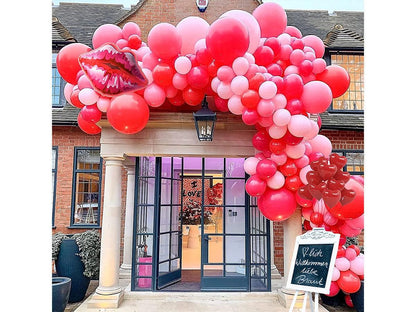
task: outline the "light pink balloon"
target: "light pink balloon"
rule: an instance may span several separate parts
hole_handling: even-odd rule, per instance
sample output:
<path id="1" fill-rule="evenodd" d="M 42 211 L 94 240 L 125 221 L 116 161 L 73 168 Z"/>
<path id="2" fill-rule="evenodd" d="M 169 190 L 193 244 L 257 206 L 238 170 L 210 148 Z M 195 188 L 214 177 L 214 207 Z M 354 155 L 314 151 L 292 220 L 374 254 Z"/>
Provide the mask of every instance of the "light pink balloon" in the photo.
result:
<path id="1" fill-rule="evenodd" d="M 146 77 L 148 81 L 148 85 L 150 85 L 153 81 L 153 73 L 150 69 L 146 68 L 142 68 L 143 73 Z"/>
<path id="2" fill-rule="evenodd" d="M 246 58 L 249 63 L 249 65 L 254 64 L 255 64 L 255 59 L 252 53 L 246 52 L 244 56 L 244 58 Z"/>
<path id="3" fill-rule="evenodd" d="M 353 228 L 348 225 L 348 224 L 345 223 L 338 227 L 338 228 L 341 234 L 342 234 L 348 237 L 353 237 L 357 236 L 361 233 L 362 229 Z"/>
<path id="4" fill-rule="evenodd" d="M 247 174 L 252 175 L 256 174 L 256 169 L 257 165 L 260 160 L 258 158 L 254 157 L 248 157 L 244 162 L 244 169 Z"/>
<path id="5" fill-rule="evenodd" d="M 285 183 L 285 178 L 283 174 L 279 171 L 275 171 L 277 172 L 265 182 L 267 182 L 267 186 L 272 189 L 279 189 L 283 187 Z"/>
<path id="6" fill-rule="evenodd" d="M 272 99 L 272 100 L 275 105 L 275 110 L 281 109 L 286 107 L 287 103 L 287 101 L 286 97 L 282 94 L 276 94 Z"/>
<path id="7" fill-rule="evenodd" d="M 235 74 L 232 68 L 229 66 L 224 65 L 224 66 L 219 67 L 217 71 L 217 77 L 223 82 L 231 82 L 231 81 L 235 76 Z"/>
<path id="8" fill-rule="evenodd" d="M 280 45 L 289 45 L 291 42 L 291 37 L 290 35 L 286 33 L 283 33 L 278 36 L 277 35 L 278 42 L 279 40 Z"/>
<path id="9" fill-rule="evenodd" d="M 302 142 L 296 145 L 291 145 L 287 144 L 285 150 L 287 156 L 293 159 L 298 159 L 303 156 L 304 156 L 305 150 L 305 146 Z"/>
<path id="10" fill-rule="evenodd" d="M 221 81 L 217 88 L 217 92 L 218 96 L 222 98 L 223 99 L 230 99 L 233 95 L 233 93 L 231 89 L 230 83 L 222 82 Z"/>
<path id="11" fill-rule="evenodd" d="M 81 90 L 85 88 L 89 88 L 91 89 L 93 88 L 90 81 L 86 75 L 84 74 L 85 75 L 81 75 L 78 80 L 77 83 L 79 90 Z"/>
<path id="12" fill-rule="evenodd" d="M 103 24 L 96 29 L 93 35 L 92 40 L 93 48 L 96 49 L 102 45 L 106 43 L 114 43 L 114 44 L 120 39 L 122 39 L 122 32 L 121 28 L 116 25 L 112 24 Z"/>
<path id="13" fill-rule="evenodd" d="M 361 253 L 360 255 L 355 258 L 355 259 L 351 261 L 350 266 L 350 270 L 354 273 L 358 275 L 364 275 L 364 256 L 361 256 Z"/>
<path id="14" fill-rule="evenodd" d="M 157 107 L 161 106 L 164 102 L 166 98 L 166 96 L 165 92 L 163 88 L 154 83 L 148 85 L 145 90 L 144 92 L 144 96 L 143 96 L 149 106 L 153 107 Z"/>
<path id="15" fill-rule="evenodd" d="M 133 22 L 128 22 L 123 26 L 122 31 L 122 35 L 124 39 L 128 40 L 131 35 L 138 35 L 140 38 L 141 34 L 141 31 L 139 25 Z"/>
<path id="16" fill-rule="evenodd" d="M 299 76 L 299 68 L 297 66 L 293 65 L 289 65 L 289 67 L 288 65 L 284 71 L 284 76 L 286 76 L 292 74 L 298 74 Z"/>
<path id="17" fill-rule="evenodd" d="M 295 160 L 295 163 L 296 167 L 301 169 L 308 165 L 310 161 L 308 156 L 306 155 L 304 155 L 299 158 Z M 306 151 L 306 147 L 305 143 L 302 142 L 302 143 L 305 147 L 305 151 Z"/>
<path id="18" fill-rule="evenodd" d="M 64 94 L 66 101 L 72 105 L 71 100 L 70 102 L 70 97 L 74 87 L 75 86 L 69 83 L 66 83 L 64 89 Z"/>
<path id="19" fill-rule="evenodd" d="M 249 83 L 248 79 L 244 76 L 239 75 L 239 76 L 234 77 L 231 82 L 231 89 L 233 93 L 237 95 L 241 95 L 246 91 L 247 91 L 249 87 Z"/>
<path id="20" fill-rule="evenodd" d="M 241 10 L 230 10 L 221 15 L 220 18 L 225 17 L 231 17 L 235 18 L 243 23 L 247 28 L 249 35 L 249 41 L 250 39 L 248 50 L 249 53 L 254 53 L 260 43 L 260 26 L 255 17 L 251 14 L 245 11 Z"/>
<path id="21" fill-rule="evenodd" d="M 303 104 L 306 111 L 313 114 L 317 113 L 321 113 L 325 111 L 330 105 L 332 101 L 332 92 L 328 85 L 321 81 L 310 81 L 304 85 L 302 94 L 300 98 Z"/>
<path id="22" fill-rule="evenodd" d="M 248 60 L 244 57 L 237 57 L 233 62 L 232 66 L 233 72 L 234 70 L 235 75 L 239 76 L 244 75 L 246 74 L 248 70 L 250 65 Z"/>
<path id="23" fill-rule="evenodd" d="M 321 198 L 320 200 L 317 200 L 313 205 L 313 211 L 316 212 L 317 212 L 323 215 L 327 212 L 327 210 L 325 206 L 324 202 Z"/>
<path id="24" fill-rule="evenodd" d="M 188 84 L 187 80 L 186 75 L 178 74 L 180 73 L 175 73 L 172 79 L 172 85 L 179 90 L 181 90 L 185 89 Z"/>
<path id="25" fill-rule="evenodd" d="M 318 58 L 312 61 L 313 68 L 312 71 L 313 74 L 318 74 L 324 71 L 326 67 L 326 61 L 324 59 Z"/>
<path id="26" fill-rule="evenodd" d="M 353 261 L 357 256 L 357 254 L 355 250 L 351 248 L 347 248 L 345 251 L 345 256 L 349 261 Z"/>
<path id="27" fill-rule="evenodd" d="M 96 103 L 100 96 L 99 94 L 92 89 L 90 88 L 85 88 L 80 91 L 78 96 L 81 103 L 85 105 L 92 105 Z"/>
<path id="28" fill-rule="evenodd" d="M 303 50 L 297 49 L 294 49 L 290 55 L 290 62 L 294 65 L 299 66 L 305 58 L 305 54 Z"/>
<path id="29" fill-rule="evenodd" d="M 270 136 L 275 139 L 279 139 L 283 137 L 286 134 L 287 130 L 287 126 L 280 126 L 272 125 L 268 130 Z"/>
<path id="30" fill-rule="evenodd" d="M 206 42 L 205 38 L 199 40 L 195 43 L 194 48 L 194 52 L 192 53 L 196 54 L 196 53 L 199 49 L 203 49 L 206 48 Z"/>
<path id="31" fill-rule="evenodd" d="M 331 276 L 331 281 L 336 281 L 338 280 L 340 276 L 340 272 L 338 268 L 334 267 L 333 269 L 332 278 Z"/>
<path id="32" fill-rule="evenodd" d="M 148 54 L 146 53 L 151 53 L 151 51 L 149 47 L 140 47 L 137 51 L 136 55 L 138 60 L 138 61 L 142 61 L 144 55 Z"/>
<path id="33" fill-rule="evenodd" d="M 230 111 L 232 113 L 236 115 L 241 115 L 244 108 L 243 104 L 241 102 L 241 97 L 237 95 L 234 95 L 230 97 L 228 101 L 228 108 Z M 220 86 L 217 88 L 220 89 Z"/>
<path id="34" fill-rule="evenodd" d="M 350 262 L 347 258 L 343 257 L 342 257 L 335 259 L 335 266 L 338 270 L 342 271 L 346 271 L 350 269 Z"/>
<path id="35" fill-rule="evenodd" d="M 326 158 L 328 158 L 332 151 L 332 144 L 331 142 L 326 136 L 318 134 L 316 137 L 309 141 L 309 145 L 310 144 L 312 148 L 312 152 L 319 152 L 323 154 Z"/>
<path id="36" fill-rule="evenodd" d="M 319 127 L 317 123 L 318 122 L 312 121 L 314 120 L 309 120 L 309 130 L 304 136 L 305 140 L 310 140 L 314 138 L 319 132 Z"/>
<path id="37" fill-rule="evenodd" d="M 159 63 L 158 57 L 153 53 L 152 52 L 144 55 L 142 61 L 143 62 L 142 64 L 143 68 L 147 68 L 151 70 L 153 70 L 155 66 Z"/>
<path id="38" fill-rule="evenodd" d="M 148 35 L 148 46 L 157 57 L 164 59 L 170 59 L 177 56 L 180 53 L 182 44 L 182 39 L 176 27 L 168 23 L 160 23 L 153 26 Z"/>
<path id="39" fill-rule="evenodd" d="M 285 109 L 278 109 L 273 115 L 273 119 L 274 123 L 278 126 L 287 126 L 291 119 L 291 115 L 289 111 Z"/>
<path id="40" fill-rule="evenodd" d="M 308 180 L 307 182 L 306 177 L 307 172 L 311 171 L 312 170 L 310 166 L 311 165 L 308 165 L 304 167 L 299 171 L 299 176 L 301 180 L 302 183 L 306 185 L 307 183 L 308 185 Z"/>
<path id="41" fill-rule="evenodd" d="M 257 111 L 260 116 L 265 117 L 272 117 L 274 110 L 274 103 L 270 100 L 261 99 L 258 103 L 257 107 Z M 271 124 L 273 124 L 273 119 L 272 122 Z"/>
<path id="42" fill-rule="evenodd" d="M 97 101 L 97 107 L 101 112 L 106 113 L 111 102 L 111 98 L 103 97 L 101 96 Z"/>
<path id="43" fill-rule="evenodd" d="M 276 95 L 277 91 L 277 87 L 275 83 L 271 81 L 265 81 L 260 85 L 259 90 L 259 94 L 261 98 L 266 99 L 266 100 L 271 99 Z"/>
<path id="44" fill-rule="evenodd" d="M 338 222 L 338 218 L 337 218 L 334 216 L 329 212 L 328 212 L 324 214 L 323 219 L 324 217 L 324 222 L 328 225 L 334 225 Z"/>
<path id="45" fill-rule="evenodd" d="M 352 228 L 359 229 L 364 229 L 364 214 L 360 216 L 360 217 L 352 219 L 345 220 L 345 223 Z"/>
<path id="46" fill-rule="evenodd" d="M 304 137 L 310 130 L 310 120 L 306 116 L 299 114 L 292 116 L 288 124 L 288 129 L 291 134 L 297 137 Z"/>
<path id="47" fill-rule="evenodd" d="M 285 30 L 285 34 L 286 33 L 290 35 L 299 39 L 302 38 L 302 34 L 300 30 L 297 28 L 293 26 L 287 26 Z"/>
<path id="48" fill-rule="evenodd" d="M 192 66 L 191 60 L 188 57 L 184 56 L 179 56 L 175 61 L 174 66 L 176 71 L 181 74 L 187 74 L 191 70 Z"/>
<path id="49" fill-rule="evenodd" d="M 283 153 L 277 154 L 272 153 L 270 157 L 278 166 L 280 166 L 286 163 L 287 159 L 287 157 L 286 153 L 282 152 Z"/>
<path id="50" fill-rule="evenodd" d="M 317 58 L 321 58 L 324 54 L 325 51 L 325 47 L 323 41 L 318 37 L 314 35 L 307 35 L 301 39 L 305 45 L 310 47 L 314 49 L 315 53 Z"/>
<path id="51" fill-rule="evenodd" d="M 116 43 L 117 46 L 121 49 L 122 49 L 128 46 L 128 42 L 127 40 L 122 38 L 123 39 L 119 39 Z"/>
<path id="52" fill-rule="evenodd" d="M 217 91 L 218 87 L 221 82 L 218 78 L 219 77 L 214 77 L 211 82 L 211 87 L 214 92 L 217 93 Z"/>
<path id="53" fill-rule="evenodd" d="M 176 26 L 176 28 L 182 40 L 182 45 L 180 53 L 183 55 L 190 54 L 194 53 L 194 47 L 197 41 L 206 37 L 207 33 L 208 35 L 209 26 L 208 22 L 201 18 L 196 16 L 189 16 L 181 20 Z"/>

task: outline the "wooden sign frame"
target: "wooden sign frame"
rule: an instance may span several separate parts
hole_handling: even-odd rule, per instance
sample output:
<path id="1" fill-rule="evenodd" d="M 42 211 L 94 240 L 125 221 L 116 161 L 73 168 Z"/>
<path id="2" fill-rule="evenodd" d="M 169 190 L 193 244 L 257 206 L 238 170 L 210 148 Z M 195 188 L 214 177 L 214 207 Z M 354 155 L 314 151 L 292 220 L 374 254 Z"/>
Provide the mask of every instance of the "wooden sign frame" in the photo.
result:
<path id="1" fill-rule="evenodd" d="M 323 228 L 315 228 L 302 235 L 297 236 L 294 249 L 290 268 L 288 276 L 286 288 L 305 291 L 325 294 L 329 294 L 333 270 L 337 254 L 340 234 L 335 234 L 327 231 Z"/>

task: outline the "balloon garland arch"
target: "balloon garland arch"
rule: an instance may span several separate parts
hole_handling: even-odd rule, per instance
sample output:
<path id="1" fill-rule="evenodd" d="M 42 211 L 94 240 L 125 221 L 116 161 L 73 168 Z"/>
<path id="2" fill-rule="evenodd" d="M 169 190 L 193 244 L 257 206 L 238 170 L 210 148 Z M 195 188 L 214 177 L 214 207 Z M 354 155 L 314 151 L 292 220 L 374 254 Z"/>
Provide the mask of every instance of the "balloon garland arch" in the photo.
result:
<path id="1" fill-rule="evenodd" d="M 357 236 L 363 228 L 363 181 L 357 178 L 352 179 L 343 169 L 347 159 L 332 152 L 331 140 L 319 133 L 321 122 L 319 115 L 330 106 L 332 99 L 343 95 L 349 87 L 350 78 L 345 69 L 336 65 L 327 65 L 323 58 L 325 47 L 321 39 L 314 35 L 303 36 L 297 27 L 288 26 L 286 12 L 276 3 L 268 2 L 260 5 L 251 13 L 239 10 L 228 11 L 210 25 L 204 19 L 194 16 L 186 17 L 175 26 L 168 23 L 157 24 L 149 31 L 147 44 L 141 40 L 141 29 L 136 23 L 128 22 L 122 28 L 112 24 L 105 24 L 97 28 L 92 37 L 93 49 L 81 43 L 69 44 L 59 51 L 56 62 L 58 71 L 66 82 L 64 92 L 66 100 L 72 105 L 81 109 L 78 116 L 78 126 L 87 134 L 98 134 L 102 130 L 96 124 L 104 114 L 114 129 L 125 134 L 137 133 L 145 127 L 149 118 L 149 107 L 161 107 L 166 101 L 175 106 L 198 106 L 206 95 L 212 95 L 218 111 L 240 115 L 246 125 L 255 126 L 257 130 L 251 141 L 258 153 L 246 159 L 244 169 L 250 176 L 246 184 L 247 193 L 258 198 L 258 208 L 265 217 L 273 221 L 287 220 L 298 206 L 302 207 L 305 228 L 322 227 L 345 236 Z M 348 275 L 350 281 L 355 271 L 361 272 L 361 267 Z M 349 290 L 358 288 L 354 286 L 344 287 Z M 361 262 L 354 258 L 350 255 L 351 261 Z"/>

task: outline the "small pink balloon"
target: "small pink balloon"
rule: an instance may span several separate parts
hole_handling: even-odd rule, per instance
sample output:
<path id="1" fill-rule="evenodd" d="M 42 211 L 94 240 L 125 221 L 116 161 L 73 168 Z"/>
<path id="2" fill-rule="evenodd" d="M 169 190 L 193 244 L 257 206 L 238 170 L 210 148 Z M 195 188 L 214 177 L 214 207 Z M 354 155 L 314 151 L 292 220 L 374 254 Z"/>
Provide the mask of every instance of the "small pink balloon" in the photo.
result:
<path id="1" fill-rule="evenodd" d="M 75 86 L 69 83 L 66 83 L 64 89 L 64 94 L 66 101 L 72 105 L 71 100 L 70 102 L 70 97 L 74 87 Z"/>
<path id="2" fill-rule="evenodd" d="M 244 76 L 239 75 L 239 76 L 234 77 L 231 82 L 231 89 L 233 93 L 237 95 L 241 95 L 246 91 L 247 91 L 249 87 L 249 83 L 248 79 Z"/>
<path id="3" fill-rule="evenodd" d="M 230 83 L 222 82 L 218 85 L 217 89 L 217 93 L 220 98 L 225 99 L 230 99 L 233 95 L 233 93 L 231 89 Z"/>
<path id="4" fill-rule="evenodd" d="M 345 251 L 345 256 L 349 261 L 353 261 L 357 256 L 357 254 L 355 250 L 351 248 L 347 248 Z"/>
<path id="5" fill-rule="evenodd" d="M 200 49 L 205 49 L 206 47 L 206 43 L 205 38 L 199 40 L 195 43 L 194 48 L 194 54 Z"/>
<path id="6" fill-rule="evenodd" d="M 270 100 L 261 99 L 258 103 L 257 107 L 257 111 L 260 116 L 265 117 L 270 117 L 273 115 L 274 109 L 274 105 L 272 101 Z M 273 125 L 273 121 L 272 119 L 272 123 Z"/>
<path id="7" fill-rule="evenodd" d="M 90 88 L 85 88 L 80 91 L 78 96 L 81 103 L 85 105 L 92 105 L 96 103 L 100 96 L 99 94 L 92 89 Z"/>
<path id="8" fill-rule="evenodd" d="M 183 75 L 187 74 L 191 70 L 192 66 L 191 60 L 188 57 L 184 56 L 179 56 L 175 61 L 174 66 L 176 70 L 179 74 L 183 74 Z"/>
<path id="9" fill-rule="evenodd" d="M 324 71 L 326 67 L 326 61 L 324 59 L 318 58 L 312 61 L 313 68 L 312 71 L 313 74 L 318 74 Z"/>
<path id="10" fill-rule="evenodd" d="M 286 134 L 287 130 L 287 126 L 280 126 L 272 125 L 268 130 L 270 136 L 275 139 L 279 139 L 283 137 Z"/>
<path id="11" fill-rule="evenodd" d="M 85 75 L 81 75 L 78 80 L 77 83 L 79 90 L 81 90 L 85 88 L 89 88 L 91 89 L 93 88 L 90 81 L 86 75 L 84 74 Z"/>
<path id="12" fill-rule="evenodd" d="M 106 113 L 111 102 L 111 98 L 104 97 L 100 96 L 100 97 L 97 101 L 97 106 L 100 111 L 104 113 Z"/>
<path id="13" fill-rule="evenodd" d="M 178 74 L 180 73 L 175 73 L 172 79 L 172 85 L 179 90 L 182 90 L 186 88 L 188 84 L 187 80 L 186 75 Z"/>
<path id="14" fill-rule="evenodd" d="M 219 77 L 214 77 L 211 82 L 211 87 L 214 92 L 217 93 L 217 91 L 218 87 L 221 82 L 218 78 Z M 233 89 L 232 91 L 234 92 Z M 231 85 L 230 86 L 231 88 Z"/>
<path id="15" fill-rule="evenodd" d="M 127 40 L 122 38 L 123 39 L 119 39 L 116 43 L 117 46 L 121 49 L 126 48 L 124 47 L 128 47 L 128 42 Z"/>
<path id="16" fill-rule="evenodd" d="M 297 49 L 294 49 L 290 55 L 290 61 L 293 65 L 298 66 L 300 65 L 305 58 L 305 54 L 303 50 Z"/>
<path id="17" fill-rule="evenodd" d="M 331 281 L 336 281 L 338 280 L 340 276 L 340 272 L 338 268 L 336 267 L 334 267 L 333 270 Z"/>
<path id="18" fill-rule="evenodd" d="M 143 96 L 148 105 L 152 107 L 157 107 L 162 106 L 166 98 L 166 94 L 164 89 L 153 82 L 152 84 L 148 85 L 145 90 Z"/>
<path id="19" fill-rule="evenodd" d="M 309 157 L 306 155 L 304 155 L 299 158 L 295 160 L 295 163 L 296 167 L 301 169 L 308 165 L 309 163 Z M 301 143 L 305 146 L 305 150 L 306 152 L 306 147 L 305 143 Z"/>
<path id="20" fill-rule="evenodd" d="M 266 100 L 271 99 L 275 96 L 277 92 L 277 88 L 276 84 L 271 81 L 265 81 L 260 85 L 259 90 L 259 94 L 261 98 L 266 99 Z"/>
<path id="21" fill-rule="evenodd" d="M 287 100 L 285 96 L 282 94 L 276 94 L 272 99 L 273 102 L 275 106 L 275 110 L 277 110 L 285 108 L 287 104 Z"/>
<path id="22" fill-rule="evenodd" d="M 151 52 L 150 48 L 148 47 L 142 47 L 137 50 L 136 56 L 138 60 L 138 61 L 142 61 L 144 55 L 145 55 Z"/>
<path id="23" fill-rule="evenodd" d="M 316 137 L 309 141 L 310 146 L 311 144 L 312 149 L 312 153 L 321 153 L 327 158 L 328 158 L 332 151 L 332 144 L 331 142 L 326 136 L 318 134 Z"/>
<path id="24" fill-rule="evenodd" d="M 150 69 L 146 68 L 142 68 L 142 71 L 143 73 L 146 77 L 148 81 L 148 85 L 150 85 L 153 81 L 153 73 Z"/>
<path id="25" fill-rule="evenodd" d="M 334 225 L 339 221 L 337 220 L 339 219 L 334 216 L 329 212 L 327 212 L 326 214 L 325 212 L 323 219 L 324 217 L 324 223 L 327 223 L 325 224 L 332 226 L 330 225 Z"/>
<path id="26" fill-rule="evenodd" d="M 235 74 L 232 68 L 229 66 L 224 65 L 217 69 L 217 77 L 223 82 L 232 82 L 230 81 L 234 78 Z"/>
<path id="27" fill-rule="evenodd" d="M 241 97 L 237 95 L 234 95 L 230 97 L 228 101 L 228 108 L 230 111 L 232 113 L 236 115 L 241 115 L 243 111 L 244 107 L 241 101 Z M 218 90 L 220 88 L 219 86 Z"/>
<path id="28" fill-rule="evenodd" d="M 129 37 L 134 34 L 135 35 L 141 36 L 141 31 L 139 25 L 133 22 L 128 22 L 123 26 L 122 31 L 122 35 L 124 39 L 128 40 Z"/>
<path id="29" fill-rule="evenodd" d="M 256 174 L 256 168 L 259 161 L 259 159 L 255 157 L 248 157 L 244 162 L 244 169 L 247 174 L 252 175 Z"/>
<path id="30" fill-rule="evenodd" d="M 267 186 L 272 189 L 279 189 L 283 187 L 285 183 L 285 178 L 283 174 L 281 172 L 277 171 L 276 171 L 274 175 L 268 179 L 267 180 Z"/>
<path id="31" fill-rule="evenodd" d="M 318 37 L 314 35 L 307 35 L 301 39 L 305 45 L 306 46 L 308 46 L 314 49 L 315 53 L 317 58 L 321 58 L 324 54 L 325 50 L 325 47 L 323 41 Z"/>
<path id="32" fill-rule="evenodd" d="M 319 128 L 318 124 L 314 121 L 313 120 L 309 120 L 309 131 L 306 133 L 304 135 L 305 140 L 310 140 L 316 137 L 316 136 L 319 132 Z"/>
<path id="33" fill-rule="evenodd" d="M 307 171 L 308 172 L 312 170 L 310 166 L 308 165 L 304 167 L 300 170 L 299 175 L 300 178 L 302 183 L 306 185 L 307 183 L 308 185 L 308 182 L 306 178 Z"/>
<path id="34" fill-rule="evenodd" d="M 335 259 L 335 267 L 340 271 L 346 271 L 350 269 L 350 262 L 347 258 L 343 257 L 342 257 Z"/>
<path id="35" fill-rule="evenodd" d="M 323 215 L 328 212 L 326 208 L 323 200 L 321 198 L 320 200 L 316 200 L 316 201 L 313 205 L 313 211 L 319 213 Z"/>
<path id="36" fill-rule="evenodd" d="M 279 167 L 287 162 L 287 155 L 283 152 L 279 154 L 276 154 L 272 153 L 270 157 Z"/>
<path id="37" fill-rule="evenodd" d="M 345 220 L 345 223 L 352 228 L 357 229 L 364 229 L 364 214 L 360 216 L 360 217 L 352 219 Z"/>
<path id="38" fill-rule="evenodd" d="M 293 159 L 298 159 L 304 156 L 305 150 L 305 146 L 302 142 L 296 145 L 291 145 L 287 144 L 286 147 L 285 151 L 288 157 L 292 158 Z"/>
<path id="39" fill-rule="evenodd" d="M 249 68 L 249 61 L 244 57 L 238 57 L 233 61 L 232 66 L 232 68 L 235 74 L 235 75 L 239 76 L 244 75 L 246 74 Z"/>
<path id="40" fill-rule="evenodd" d="M 283 109 L 278 109 L 273 115 L 273 120 L 276 126 L 287 126 L 291 119 L 291 115 L 289 111 L 285 109 L 281 108 Z"/>
<path id="41" fill-rule="evenodd" d="M 159 63 L 158 57 L 153 53 L 151 52 L 152 53 L 147 53 L 147 54 L 143 56 L 142 63 L 143 61 L 142 66 L 143 68 L 147 68 L 151 70 L 153 70 L 155 66 Z"/>
<path id="42" fill-rule="evenodd" d="M 293 115 L 290 120 L 288 124 L 288 129 L 291 134 L 298 137 L 303 137 L 309 133 L 310 129 L 310 122 L 309 118 L 303 115 L 299 114 L 297 115 Z"/>
<path id="43" fill-rule="evenodd" d="M 288 65 L 284 71 L 284 76 L 287 76 L 291 74 L 298 74 L 299 76 L 299 68 L 297 66 L 293 65 L 289 65 L 289 67 Z"/>
<path id="44" fill-rule="evenodd" d="M 353 260 L 351 262 L 350 266 L 350 270 L 354 273 L 358 275 L 364 275 L 364 256 L 360 256 L 362 255 L 358 256 Z"/>
<path id="45" fill-rule="evenodd" d="M 121 28 L 116 25 L 112 24 L 106 24 L 99 26 L 95 31 L 92 38 L 92 40 L 93 48 L 96 49 L 106 43 L 114 43 L 114 44 L 120 39 L 122 39 L 122 32 Z"/>

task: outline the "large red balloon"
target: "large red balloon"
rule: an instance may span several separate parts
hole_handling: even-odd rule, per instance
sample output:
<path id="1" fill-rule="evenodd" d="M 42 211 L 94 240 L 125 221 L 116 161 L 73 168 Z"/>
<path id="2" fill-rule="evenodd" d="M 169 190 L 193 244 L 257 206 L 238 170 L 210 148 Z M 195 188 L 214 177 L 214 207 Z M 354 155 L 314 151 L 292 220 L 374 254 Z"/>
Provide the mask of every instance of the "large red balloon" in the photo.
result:
<path id="1" fill-rule="evenodd" d="M 296 209 L 296 200 L 294 194 L 286 189 L 283 188 L 278 190 L 267 189 L 265 193 L 259 197 L 258 202 L 258 207 L 259 209 L 265 217 L 272 221 L 282 221 L 287 219 L 293 214 Z"/>
<path id="2" fill-rule="evenodd" d="M 101 128 L 98 126 L 93 122 L 87 121 L 82 118 L 81 113 L 79 113 L 77 118 L 78 124 L 81 130 L 88 134 L 95 135 L 93 134 L 98 134 L 101 132 Z"/>
<path id="3" fill-rule="evenodd" d="M 186 87 L 182 92 L 182 96 L 184 100 L 188 105 L 195 106 L 199 105 L 203 101 L 205 94 L 203 90 L 193 88 L 189 86 L 190 87 Z"/>
<path id="4" fill-rule="evenodd" d="M 179 33 L 175 26 L 168 23 L 159 23 L 153 27 L 150 31 L 148 35 L 148 45 L 152 52 L 159 58 L 168 60 L 173 58 L 179 55 L 181 49 L 182 43 L 182 38 Z"/>
<path id="5" fill-rule="evenodd" d="M 127 134 L 131 134 L 136 133 L 142 130 L 145 126 L 149 118 L 149 108 L 143 97 L 135 93 L 126 93 L 113 98 L 107 111 L 107 118 L 113 128 L 122 133 Z"/>
<path id="6" fill-rule="evenodd" d="M 331 89 L 333 98 L 337 98 L 344 94 L 347 90 L 349 86 L 350 82 L 350 78 L 348 73 L 343 67 L 336 65 L 331 65 L 326 67 L 326 69 L 321 73 L 316 75 L 316 79 L 326 83 Z"/>
<path id="7" fill-rule="evenodd" d="M 356 194 L 354 199 L 349 203 L 345 205 L 338 203 L 335 207 L 331 208 L 327 207 L 330 212 L 335 216 L 340 219 L 344 220 L 349 219 L 354 219 L 360 217 L 364 212 L 364 187 L 358 182 L 352 179 L 350 179 L 346 184 L 344 188 L 354 190 Z"/>
<path id="8" fill-rule="evenodd" d="M 249 34 L 246 26 L 236 19 L 231 17 L 223 17 L 212 23 L 206 37 L 206 45 L 208 50 L 215 59 L 226 64 L 231 64 L 235 58 L 242 56 L 246 53 L 249 46 Z"/>
<path id="9" fill-rule="evenodd" d="M 360 288 L 361 287 L 361 283 L 360 279 L 356 274 L 349 270 L 345 271 L 340 271 L 340 276 L 338 280 L 337 281 L 338 287 L 339 285 L 340 289 L 347 293 L 353 293 L 357 292 Z"/>
<path id="10" fill-rule="evenodd" d="M 64 80 L 76 86 L 77 82 L 77 75 L 81 68 L 78 59 L 79 56 L 84 53 L 88 52 L 92 49 L 85 44 L 77 43 L 72 43 L 62 48 L 59 52 L 56 59 L 56 64 L 58 71 Z"/>

